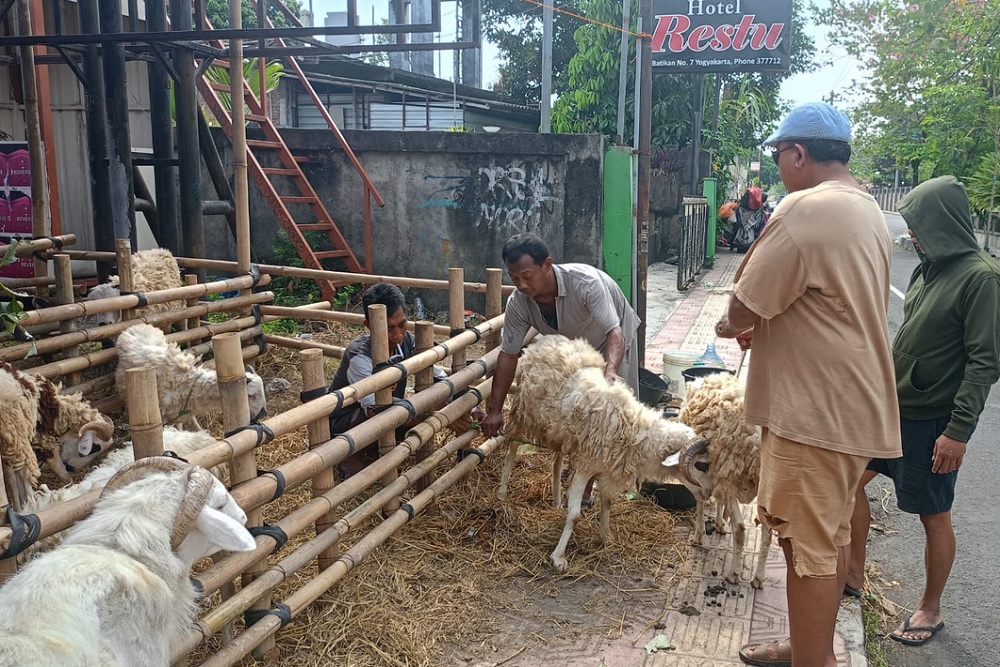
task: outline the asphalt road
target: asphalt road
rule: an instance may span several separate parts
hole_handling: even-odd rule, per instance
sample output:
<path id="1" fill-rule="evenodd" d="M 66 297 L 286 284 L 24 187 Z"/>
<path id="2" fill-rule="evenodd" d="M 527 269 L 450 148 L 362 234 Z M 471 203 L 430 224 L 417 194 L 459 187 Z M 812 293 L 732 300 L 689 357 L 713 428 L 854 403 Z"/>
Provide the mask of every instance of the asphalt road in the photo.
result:
<path id="1" fill-rule="evenodd" d="M 1000 644 L 996 641 L 1000 618 L 1000 514 L 998 510 L 997 481 L 1000 477 L 997 443 L 1000 439 L 1000 390 L 994 387 L 960 471 L 953 517 L 958 547 L 957 558 L 942 601 L 946 628 L 927 644 L 920 648 L 905 647 L 890 641 L 888 659 L 892 667 L 1000 667 Z M 924 580 L 923 563 L 923 531 L 917 517 L 899 512 L 891 494 L 885 503 L 889 512 L 880 518 L 881 488 L 892 490 L 891 482 L 881 477 L 869 484 L 868 491 L 877 519 L 883 522 L 887 530 L 883 535 L 873 531 L 869 546 L 869 561 L 877 563 L 887 581 L 900 584 L 884 589 L 887 597 L 905 609 L 912 609 L 920 597 Z M 911 271 L 919 263 L 914 252 L 895 246 L 892 267 L 892 285 L 905 293 Z M 894 295 L 890 297 L 889 319 L 890 333 L 894 336 L 903 318 L 901 297 Z M 906 232 L 905 224 L 896 214 L 886 214 L 893 237 Z"/>

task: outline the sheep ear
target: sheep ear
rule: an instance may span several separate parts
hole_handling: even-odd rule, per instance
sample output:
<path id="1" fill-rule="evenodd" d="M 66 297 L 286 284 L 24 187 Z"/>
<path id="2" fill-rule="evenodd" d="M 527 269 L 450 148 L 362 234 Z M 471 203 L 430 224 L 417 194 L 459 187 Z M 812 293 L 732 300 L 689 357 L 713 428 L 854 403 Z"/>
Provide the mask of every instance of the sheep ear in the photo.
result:
<path id="1" fill-rule="evenodd" d="M 252 365 L 247 364 L 245 367 L 246 372 L 250 374 L 256 374 L 254 369 Z"/>
<path id="2" fill-rule="evenodd" d="M 94 444 L 95 433 L 91 430 L 85 431 L 78 442 L 78 456 L 85 457 L 100 451 L 100 444 Z"/>
<path id="3" fill-rule="evenodd" d="M 220 511 L 205 505 L 196 520 L 197 527 L 211 543 L 223 550 L 238 552 L 253 551 L 256 547 L 256 542 L 244 525 Z"/>

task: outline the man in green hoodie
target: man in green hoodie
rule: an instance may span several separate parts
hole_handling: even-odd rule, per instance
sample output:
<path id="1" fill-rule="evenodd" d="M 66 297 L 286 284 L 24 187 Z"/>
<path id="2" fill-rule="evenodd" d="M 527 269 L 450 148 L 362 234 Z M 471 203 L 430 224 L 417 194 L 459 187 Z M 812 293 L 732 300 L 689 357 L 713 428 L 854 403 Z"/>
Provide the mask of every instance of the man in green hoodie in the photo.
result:
<path id="1" fill-rule="evenodd" d="M 845 592 L 858 595 L 863 584 L 866 543 L 870 522 L 870 509 L 864 486 L 880 472 L 893 479 L 899 510 L 919 515 L 926 534 L 925 563 L 927 578 L 923 594 L 913 613 L 889 636 L 903 644 L 917 646 L 927 642 L 944 626 L 940 600 L 955 557 L 956 541 L 950 517 L 958 471 L 992 385 L 1000 378 L 1000 266 L 978 244 L 973 232 L 968 199 L 964 186 L 953 176 L 944 176 L 921 183 L 902 199 L 897 209 L 907 224 L 921 263 L 912 274 L 904 303 L 904 319 L 893 344 L 903 452 L 901 459 L 873 459 L 859 484 L 852 521 L 851 559 Z"/>

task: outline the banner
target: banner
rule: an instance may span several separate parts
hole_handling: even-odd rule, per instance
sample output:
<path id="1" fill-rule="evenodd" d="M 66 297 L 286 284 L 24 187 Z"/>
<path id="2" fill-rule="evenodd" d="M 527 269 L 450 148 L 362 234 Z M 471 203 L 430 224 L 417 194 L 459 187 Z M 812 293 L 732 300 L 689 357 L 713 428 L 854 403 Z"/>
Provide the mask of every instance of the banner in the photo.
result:
<path id="1" fill-rule="evenodd" d="M 652 48 L 652 68 L 659 73 L 771 72 L 788 71 L 790 64 L 792 0 L 652 0 L 653 15 Z"/>

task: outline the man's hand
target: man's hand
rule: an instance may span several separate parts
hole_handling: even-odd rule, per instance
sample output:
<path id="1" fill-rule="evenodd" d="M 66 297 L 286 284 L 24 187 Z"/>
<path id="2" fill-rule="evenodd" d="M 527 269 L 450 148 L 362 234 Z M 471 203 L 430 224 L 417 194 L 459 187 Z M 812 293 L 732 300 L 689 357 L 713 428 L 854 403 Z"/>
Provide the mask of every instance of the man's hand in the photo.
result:
<path id="1" fill-rule="evenodd" d="M 465 433 L 471 426 L 472 418 L 471 413 L 466 413 L 454 420 L 449 426 L 449 428 L 456 436 Z"/>
<path id="2" fill-rule="evenodd" d="M 752 345 L 753 331 L 753 327 L 737 335 L 736 339 L 741 350 L 745 351 L 750 349 Z"/>
<path id="3" fill-rule="evenodd" d="M 946 474 L 955 471 L 961 466 L 966 450 L 967 444 L 942 434 L 935 442 L 934 451 L 932 459 L 932 472 L 942 474 Z"/>
<path id="4" fill-rule="evenodd" d="M 743 330 L 732 326 L 727 316 L 723 314 L 723 317 L 716 323 L 714 331 L 717 337 L 724 338 L 736 338 L 745 331 Z"/>
<path id="5" fill-rule="evenodd" d="M 504 424 L 504 420 L 502 410 L 490 410 L 481 422 L 481 429 L 484 435 L 489 438 L 494 437 L 502 431 Z"/>
<path id="6" fill-rule="evenodd" d="M 604 375 L 609 384 L 615 384 L 624 380 L 619 376 L 615 370 L 611 369 L 606 369 Z"/>

